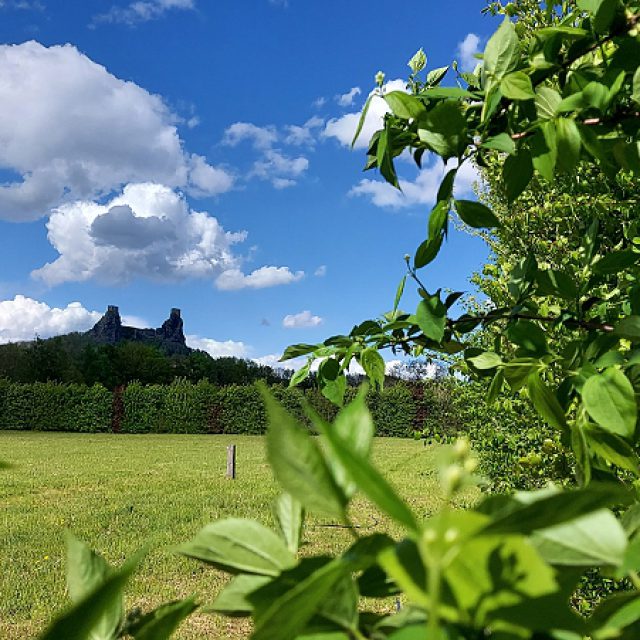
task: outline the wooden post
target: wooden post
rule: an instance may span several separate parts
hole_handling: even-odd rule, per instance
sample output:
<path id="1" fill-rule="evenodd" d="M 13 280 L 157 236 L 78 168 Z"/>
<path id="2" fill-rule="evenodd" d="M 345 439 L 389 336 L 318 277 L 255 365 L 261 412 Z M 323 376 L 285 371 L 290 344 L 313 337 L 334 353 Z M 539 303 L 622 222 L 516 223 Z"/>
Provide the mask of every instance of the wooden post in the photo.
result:
<path id="1" fill-rule="evenodd" d="M 228 445 L 227 448 L 227 456 L 226 477 L 231 479 L 235 479 L 236 475 L 236 445 Z"/>

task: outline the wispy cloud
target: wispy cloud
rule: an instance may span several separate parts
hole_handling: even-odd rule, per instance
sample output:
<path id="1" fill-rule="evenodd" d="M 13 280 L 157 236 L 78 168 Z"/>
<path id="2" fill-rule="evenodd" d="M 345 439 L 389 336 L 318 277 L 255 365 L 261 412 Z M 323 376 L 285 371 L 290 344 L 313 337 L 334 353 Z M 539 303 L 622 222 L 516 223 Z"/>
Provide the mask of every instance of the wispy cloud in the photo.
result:
<path id="1" fill-rule="evenodd" d="M 114 5 L 107 12 L 94 16 L 90 26 L 94 27 L 98 24 L 103 23 L 117 23 L 132 26 L 141 23 L 161 18 L 168 12 L 174 10 L 195 10 L 195 0 L 137 0 L 125 6 Z"/>

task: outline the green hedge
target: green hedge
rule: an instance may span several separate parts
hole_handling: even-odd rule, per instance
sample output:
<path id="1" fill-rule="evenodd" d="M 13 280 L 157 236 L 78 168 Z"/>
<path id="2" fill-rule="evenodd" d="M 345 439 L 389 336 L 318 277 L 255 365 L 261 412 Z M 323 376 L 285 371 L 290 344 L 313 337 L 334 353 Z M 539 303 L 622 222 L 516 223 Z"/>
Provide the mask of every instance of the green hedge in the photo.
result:
<path id="1" fill-rule="evenodd" d="M 266 414 L 260 394 L 256 387 L 235 385 L 220 387 L 204 382 L 194 384 L 184 380 L 177 380 L 169 385 L 145 385 L 135 382 L 113 394 L 101 386 L 87 387 L 82 385 L 49 383 L 19 384 L 0 380 L 0 429 L 93 432 L 116 431 L 126 433 L 216 433 L 261 434 L 266 430 Z M 407 437 L 424 426 L 415 420 L 418 413 L 416 395 L 408 385 L 396 384 L 380 392 L 369 392 L 368 403 L 372 412 L 378 435 Z M 303 423 L 310 426 L 304 407 L 304 399 L 326 420 L 331 421 L 338 410 L 316 390 L 304 390 L 275 385 L 271 389 L 280 402 Z M 355 389 L 348 389 L 348 399 L 356 393 Z"/>
<path id="2" fill-rule="evenodd" d="M 106 432 L 111 430 L 112 393 L 100 385 L 89 386 L 73 384 L 42 383 L 24 384 L 15 384 L 4 382 L 0 385 L 0 429 L 9 429 L 48 431 Z"/>

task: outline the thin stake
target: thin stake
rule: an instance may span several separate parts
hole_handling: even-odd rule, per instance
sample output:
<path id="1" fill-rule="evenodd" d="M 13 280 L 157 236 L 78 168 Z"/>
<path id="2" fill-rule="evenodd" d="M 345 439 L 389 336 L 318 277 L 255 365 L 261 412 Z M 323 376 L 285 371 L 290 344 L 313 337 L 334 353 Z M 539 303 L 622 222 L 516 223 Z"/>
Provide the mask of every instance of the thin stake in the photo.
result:
<path id="1" fill-rule="evenodd" d="M 236 445 L 228 445 L 227 448 L 227 458 L 226 477 L 232 479 L 236 479 Z"/>

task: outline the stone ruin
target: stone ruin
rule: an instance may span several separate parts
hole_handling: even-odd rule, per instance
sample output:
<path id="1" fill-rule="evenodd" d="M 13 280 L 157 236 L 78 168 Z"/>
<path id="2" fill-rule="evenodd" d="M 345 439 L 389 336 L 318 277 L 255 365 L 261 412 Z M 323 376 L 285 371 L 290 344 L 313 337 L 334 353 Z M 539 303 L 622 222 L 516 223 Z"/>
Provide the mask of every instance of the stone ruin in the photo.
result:
<path id="1" fill-rule="evenodd" d="M 168 354 L 189 354 L 192 350 L 187 346 L 183 330 L 183 322 L 180 309 L 172 308 L 169 317 L 160 328 L 146 328 L 142 329 L 123 325 L 121 319 L 118 307 L 113 305 L 109 305 L 106 312 L 102 317 L 87 334 L 95 342 L 101 344 L 116 344 L 127 341 L 140 342 L 159 347 Z"/>

